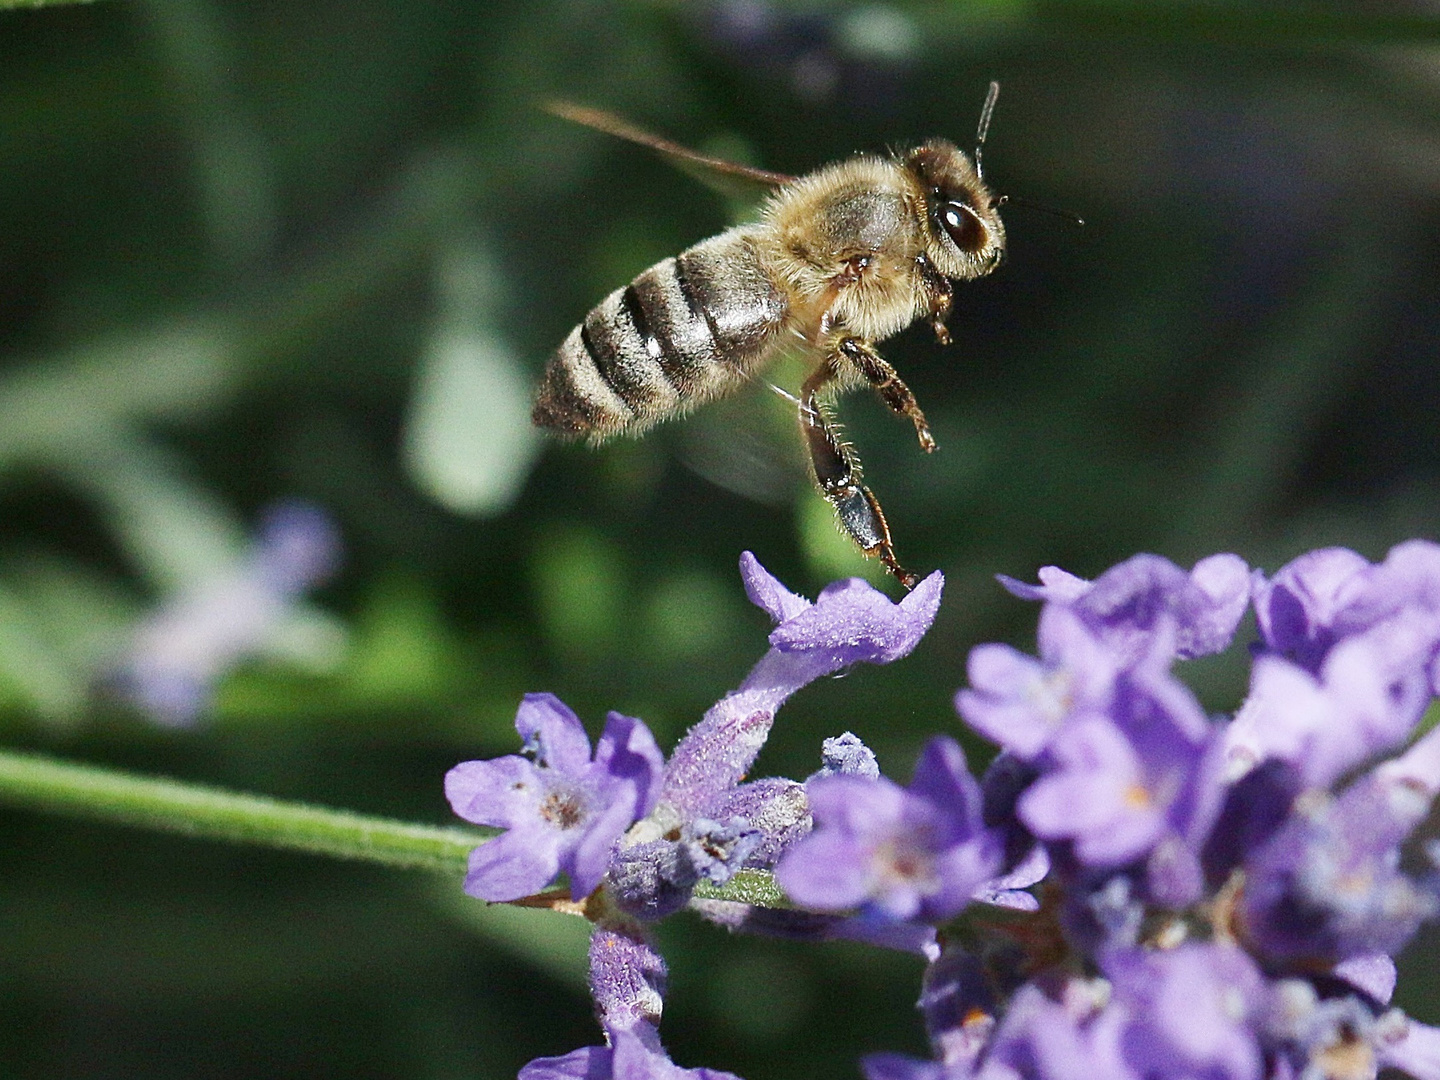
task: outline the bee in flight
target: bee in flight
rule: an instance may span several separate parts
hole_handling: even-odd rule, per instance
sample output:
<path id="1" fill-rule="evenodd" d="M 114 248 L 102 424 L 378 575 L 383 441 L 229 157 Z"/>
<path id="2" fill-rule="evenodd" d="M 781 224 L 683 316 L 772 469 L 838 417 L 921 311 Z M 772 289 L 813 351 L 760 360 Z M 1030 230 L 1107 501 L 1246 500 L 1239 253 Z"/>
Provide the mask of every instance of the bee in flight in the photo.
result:
<path id="1" fill-rule="evenodd" d="M 881 505 L 863 481 L 858 454 L 841 437 L 828 405 L 829 395 L 869 384 L 889 409 L 913 423 L 923 451 L 937 446 L 913 393 L 874 345 L 922 319 L 929 321 L 940 344 L 947 344 L 954 283 L 990 274 L 1004 255 L 1005 231 L 997 210 L 1003 201 L 982 182 L 981 151 L 999 87 L 992 82 L 982 111 L 973 159 L 950 142 L 936 139 L 889 157 L 861 154 L 797 178 L 712 159 L 632 127 L 609 114 L 564 103 L 548 106 L 555 114 L 656 149 L 685 166 L 764 185 L 771 190 L 759 221 L 730 229 L 656 264 L 600 302 L 559 346 L 545 369 L 532 414 L 535 425 L 598 443 L 618 434 L 640 434 L 658 422 L 736 390 L 785 352 L 798 348 L 814 365 L 798 397 L 799 421 L 817 488 L 835 509 L 840 525 L 867 556 L 876 557 L 908 590 L 919 579 L 899 564 Z"/>

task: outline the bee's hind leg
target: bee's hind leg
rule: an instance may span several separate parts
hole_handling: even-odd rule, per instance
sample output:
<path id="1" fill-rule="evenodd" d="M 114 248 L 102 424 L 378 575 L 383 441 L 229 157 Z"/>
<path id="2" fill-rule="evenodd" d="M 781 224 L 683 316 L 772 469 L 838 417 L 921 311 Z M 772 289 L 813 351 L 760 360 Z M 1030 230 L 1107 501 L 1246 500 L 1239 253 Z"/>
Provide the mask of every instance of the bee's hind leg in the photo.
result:
<path id="1" fill-rule="evenodd" d="M 841 526 L 867 556 L 878 557 L 887 570 L 907 589 L 913 589 L 919 578 L 901 566 L 896 558 L 888 525 L 877 499 L 862 482 L 860 463 L 853 449 L 841 439 L 833 423 L 825 414 L 816 396 L 819 390 L 834 378 L 833 369 L 827 364 L 804 382 L 799 408 L 799 419 L 809 452 L 816 484 L 823 495 L 835 507 Z"/>
<path id="2" fill-rule="evenodd" d="M 876 391 L 889 409 L 913 422 L 921 448 L 927 453 L 936 450 L 937 444 L 913 393 L 890 364 L 868 343 L 852 336 L 839 340 L 836 348 L 862 375 Z"/>

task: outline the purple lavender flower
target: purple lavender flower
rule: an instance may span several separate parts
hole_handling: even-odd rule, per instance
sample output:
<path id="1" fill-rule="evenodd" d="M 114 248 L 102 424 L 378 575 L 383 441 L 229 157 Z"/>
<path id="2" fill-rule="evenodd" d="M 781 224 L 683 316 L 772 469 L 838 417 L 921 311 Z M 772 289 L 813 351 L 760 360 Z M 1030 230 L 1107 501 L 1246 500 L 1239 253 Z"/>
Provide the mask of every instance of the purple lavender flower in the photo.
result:
<path id="1" fill-rule="evenodd" d="M 1335 646 L 1323 661 L 1318 676 L 1278 656 L 1258 656 L 1253 667 L 1250 694 L 1225 733 L 1227 772 L 1234 779 L 1260 762 L 1272 759 L 1292 764 L 1309 785 L 1326 786 L 1373 755 L 1400 746 L 1419 720 L 1430 697 L 1425 657 L 1419 656 L 1412 637 L 1396 640 L 1407 629 L 1403 620 L 1352 637 Z"/>
<path id="2" fill-rule="evenodd" d="M 1378 567 L 1346 549 L 1324 549 L 1295 559 L 1268 582 L 1257 575 L 1255 590 L 1257 616 L 1263 639 L 1275 653 L 1256 659 L 1250 695 L 1227 733 L 1229 766 L 1232 777 L 1264 760 L 1276 759 L 1293 764 L 1309 784 L 1323 787 L 1375 754 L 1394 749 L 1409 737 L 1432 696 L 1440 673 L 1440 546 L 1416 541 L 1396 546 Z"/>
<path id="3" fill-rule="evenodd" d="M 1380 1004 L 1388 1004 L 1393 994 L 1397 979 L 1397 968 L 1391 957 L 1383 953 L 1360 954 L 1341 962 L 1332 969 L 1332 975 L 1362 992 Z"/>
<path id="4" fill-rule="evenodd" d="M 1413 1023 L 1397 1008 L 1383 1011 L 1356 994 L 1322 995 L 1307 978 L 1277 979 L 1270 987 L 1268 1009 L 1260 1019 L 1259 1032 L 1274 1062 L 1273 1071 L 1287 1075 L 1333 1077 L 1374 1076 L 1381 1065 L 1398 1065 L 1419 1079 L 1436 1076 L 1436 1061 L 1426 1061 L 1430 1029 Z"/>
<path id="5" fill-rule="evenodd" d="M 753 844 L 747 845 L 743 851 L 732 850 L 729 855 L 731 868 L 771 868 L 782 852 L 812 828 L 812 820 L 804 785 L 784 778 L 765 778 L 740 785 L 719 797 L 710 808 L 716 820 L 744 822 L 753 833 Z"/>
<path id="6" fill-rule="evenodd" d="M 575 714 L 551 694 L 529 694 L 517 712 L 516 727 L 534 760 L 516 756 L 462 763 L 446 774 L 446 795 L 457 815 L 477 824 L 505 828 L 507 832 L 473 850 L 465 891 L 489 901 L 514 900 L 540 891 L 562 870 L 569 875 L 573 899 L 584 897 L 599 884 L 621 833 L 651 808 L 663 765 L 663 757 L 644 722 L 612 712 L 591 760 L 589 739 Z"/>
<path id="7" fill-rule="evenodd" d="M 943 586 L 943 575 L 933 572 L 897 604 L 858 578 L 837 582 L 823 590 L 814 604 L 790 592 L 761 566 L 750 552 L 741 555 L 741 571 L 748 597 L 776 621 L 769 652 L 756 664 L 740 688 L 727 695 L 684 737 L 671 756 L 659 801 L 681 820 L 688 816 L 708 813 L 711 802 L 738 784 L 750 768 L 768 736 L 776 709 L 791 695 L 814 680 L 859 663 L 888 663 L 908 655 L 933 622 Z"/>
<path id="8" fill-rule="evenodd" d="M 1035 836 L 1051 841 L 1068 840 L 1078 861 L 1096 867 L 1118 867 L 1146 856 L 1167 836 L 1184 838 L 1198 868 L 1198 851 L 1219 808 L 1218 739 L 1188 690 L 1167 675 L 1140 677 L 1138 673 L 1124 680 L 1110 713 L 1090 712 L 1069 721 L 1051 742 L 1041 775 L 1018 800 L 1017 814 Z"/>
<path id="9" fill-rule="evenodd" d="M 653 1032 L 642 1030 L 607 1031 L 609 1045 L 583 1048 L 560 1057 L 534 1059 L 520 1070 L 517 1080 L 740 1080 L 733 1073 L 707 1068 L 684 1069 L 674 1064 Z"/>
<path id="10" fill-rule="evenodd" d="M 979 902 L 1021 911 L 1034 911 L 1039 909 L 1039 902 L 1035 895 L 1027 890 L 1049 876 L 1051 868 L 1051 860 L 1047 848 L 1036 843 L 1015 863 L 1012 869 L 981 883 L 972 891 L 972 899 Z"/>
<path id="11" fill-rule="evenodd" d="M 1310 672 L 1318 671 L 1319 664 L 1336 639 L 1334 624 L 1337 615 L 1355 595 L 1369 562 L 1355 552 L 1342 548 L 1326 548 L 1307 553 L 1289 563 L 1268 580 L 1257 569 L 1253 588 L 1255 613 L 1262 638 L 1271 649 L 1290 658 Z"/>
<path id="12" fill-rule="evenodd" d="M 1196 943 L 1169 950 L 1119 949 L 1101 957 L 1101 967 L 1112 984 L 1113 1004 L 1125 1017 L 1120 1043 L 1123 1057 L 1137 1076 L 1207 1077 L 1211 1080 L 1260 1080 L 1263 1059 L 1255 1025 L 1266 1000 L 1265 982 L 1254 962 L 1238 947 Z"/>
<path id="13" fill-rule="evenodd" d="M 727 695 L 682 739 L 670 758 L 653 811 L 627 833 L 609 872 L 609 890 L 619 906 L 635 917 L 655 920 L 680 908 L 701 876 L 716 881 L 743 865 L 769 867 L 784 848 L 809 830 L 811 821 L 803 790 L 791 781 L 777 780 L 740 784 L 767 738 L 778 706 L 809 682 L 858 662 L 887 663 L 908 654 L 927 630 L 938 607 L 943 578 L 936 572 L 897 604 L 857 578 L 826 587 L 814 604 L 788 591 L 747 552 L 741 557 L 741 570 L 748 596 L 779 623 L 770 636 L 771 647 L 739 689 Z M 697 821 L 735 830 L 736 843 L 712 844 L 695 832 Z M 865 769 L 864 745 L 834 744 L 834 754 L 857 769 Z M 707 851 L 718 856 L 701 868 Z"/>
<path id="14" fill-rule="evenodd" d="M 1416 882 L 1401 871 L 1400 850 L 1440 794 L 1440 727 L 1388 761 L 1374 762 L 1411 739 L 1440 671 L 1440 546 L 1401 544 L 1378 567 L 1339 549 L 1314 553 L 1253 584 L 1262 635 L 1246 705 L 1228 727 L 1210 719 L 1172 671 L 1173 661 L 1223 649 L 1243 613 L 1253 576 L 1235 555 L 1202 560 L 1189 574 L 1153 555 L 1127 560 L 1090 583 L 1047 567 L 1038 587 L 1009 584 L 1019 594 L 1043 600 L 1037 660 L 995 644 L 974 649 L 957 710 L 1005 748 L 978 784 L 953 739 L 928 742 L 908 789 L 878 775 L 874 757 L 853 735 L 827 741 L 823 768 L 802 785 L 776 777 L 743 783 L 783 700 L 813 679 L 858 661 L 887 662 L 910 651 L 933 619 L 941 584 L 936 574 L 898 605 L 853 580 L 828 587 L 813 605 L 789 592 L 747 555 L 741 562 L 749 596 L 778 622 L 765 658 L 688 734 L 664 771 L 640 723 L 613 716 L 593 763 L 579 722 L 550 697 L 526 699 L 535 714 L 519 726 L 537 757 L 461 765 L 452 798 L 474 820 L 511 830 L 477 852 L 470 879 L 491 893 L 526 894 L 567 868 L 577 897 L 604 875 L 591 952 L 591 985 L 607 1044 L 529 1063 L 521 1080 L 723 1080 L 728 1074 L 675 1067 L 658 1039 L 665 967 L 631 914 L 653 920 L 685 907 L 725 927 L 813 942 L 848 938 L 919 953 L 929 960 L 920 1002 L 933 1059 L 871 1054 L 862 1064 L 867 1080 L 1364 1080 L 1385 1066 L 1440 1080 L 1440 1033 L 1391 1008 L 1395 952 L 1440 906 L 1432 880 Z M 798 909 L 692 894 L 699 881 L 722 885 L 740 868 L 769 868 Z M 1040 898 L 1026 890 L 1049 875 Z"/>
<path id="15" fill-rule="evenodd" d="M 728 1072 L 703 1068 L 690 1070 L 675 1066 L 661 1044 L 657 1028 L 661 1014 L 666 982 L 666 965 L 637 927 L 600 925 L 592 935 L 590 947 L 590 987 L 608 1043 L 604 1046 L 582 1048 L 561 1057 L 535 1059 L 520 1070 L 519 1080 L 739 1080 Z"/>
<path id="16" fill-rule="evenodd" d="M 643 1025 L 654 1026 L 660 1022 L 668 975 L 666 964 L 636 925 L 602 925 L 596 927 L 591 937 L 589 951 L 589 985 L 600 1022 L 609 1029 L 629 1030 Z"/>
<path id="17" fill-rule="evenodd" d="M 1032 586 L 1001 576 L 1001 583 L 1018 597 L 1072 606 L 1096 635 L 1106 642 L 1126 667 L 1135 663 L 1152 650 L 1156 633 L 1173 633 L 1174 654 L 1186 659 L 1222 651 L 1229 643 L 1249 601 L 1249 570 L 1239 557 L 1223 553 L 1199 561 L 1188 574 L 1161 556 L 1140 554 L 1112 568 L 1090 583 L 1051 566 L 1040 570 L 1041 586 Z"/>
<path id="18" fill-rule="evenodd" d="M 1416 540 L 1395 546 L 1380 565 L 1372 565 L 1348 549 L 1325 549 L 1299 557 L 1267 581 L 1257 574 L 1254 590 L 1257 619 L 1267 646 L 1317 675 L 1338 645 L 1363 634 L 1375 638 L 1392 677 L 1422 669 L 1429 691 L 1440 689 L 1440 668 L 1435 665 L 1440 642 L 1440 545 Z"/>
<path id="19" fill-rule="evenodd" d="M 823 910 L 862 908 L 889 919 L 943 921 L 962 909 L 978 886 L 994 876 L 1001 866 L 1001 839 L 982 825 L 980 787 L 966 768 L 963 751 L 952 739 L 936 738 L 927 743 L 908 791 L 885 779 L 871 780 L 850 776 L 822 777 L 806 785 L 817 829 L 783 856 L 776 870 L 778 881 L 790 897 L 803 906 Z"/>
<path id="20" fill-rule="evenodd" d="M 1245 861 L 1246 886 L 1237 915 L 1246 937 L 1275 964 L 1310 968 L 1398 950 L 1437 909 L 1436 898 L 1420 889 L 1399 869 L 1400 845 L 1426 814 L 1440 784 L 1439 739 L 1433 732 L 1402 757 L 1357 780 L 1337 798 L 1315 790 L 1298 799 L 1288 821 Z"/>
<path id="21" fill-rule="evenodd" d="M 822 768 L 806 780 L 829 775 L 855 775 L 871 779 L 878 778 L 880 772 L 878 762 L 873 752 L 854 733 L 846 732 L 840 736 L 826 739 L 822 744 Z"/>
<path id="22" fill-rule="evenodd" d="M 1406 1018 L 1403 1024 L 1395 1025 L 1397 1030 L 1386 1030 L 1379 1041 L 1377 1058 L 1379 1066 L 1400 1069 L 1418 1080 L 1440 1080 L 1440 1029 Z"/>
<path id="23" fill-rule="evenodd" d="M 923 1016 L 935 1060 L 924 1061 L 897 1054 L 884 1053 L 868 1055 L 860 1062 L 867 1080 L 966 1080 L 973 1072 L 993 1033 L 1000 1005 L 990 975 L 977 957 L 961 949 L 950 948 L 927 967 L 917 1005 Z"/>
<path id="24" fill-rule="evenodd" d="M 1367 629 L 1405 610 L 1435 614 L 1440 611 L 1440 545 L 1428 541 L 1414 540 L 1395 545 L 1381 564 L 1363 570 L 1334 618 L 1337 635 L 1344 637 Z"/>
<path id="25" fill-rule="evenodd" d="M 1316 790 L 1295 801 L 1290 817 L 1250 854 L 1246 873 L 1256 880 L 1247 887 L 1242 917 L 1294 923 L 1296 914 L 1308 914 L 1308 948 L 1317 945 L 1315 930 L 1335 936 L 1330 945 L 1339 976 L 1378 997 L 1369 983 L 1384 976 L 1353 967 L 1358 960 L 1372 967 L 1407 939 L 1420 919 L 1433 913 L 1437 900 L 1399 872 L 1400 846 L 1426 817 L 1440 790 L 1440 728 L 1433 728 L 1398 757 L 1379 764 L 1336 797 Z M 1374 938 L 1373 949 L 1365 946 L 1366 937 Z"/>
<path id="26" fill-rule="evenodd" d="M 958 691 L 955 700 L 956 709 L 972 728 L 1025 761 L 1033 760 L 1049 743 L 1064 721 L 1075 712 L 1090 709 L 1104 710 L 1109 704 L 1120 665 L 1111 652 L 1091 633 L 1083 619 L 1070 608 L 1060 604 L 1047 604 L 1041 613 L 1038 637 L 1039 661 L 1003 644 L 980 645 L 971 650 L 968 661 L 970 688 Z"/>
<path id="27" fill-rule="evenodd" d="M 622 911 L 650 922 L 678 911 L 689 902 L 692 889 L 703 880 L 719 887 L 729 881 L 736 871 L 751 863 L 753 853 L 772 842 L 761 829 L 751 826 L 749 817 L 731 816 L 724 823 L 701 817 L 680 827 L 678 838 L 662 838 L 624 844 L 612 855 L 605 878 L 607 892 Z"/>
<path id="28" fill-rule="evenodd" d="M 265 510 L 253 549 L 231 569 L 195 584 L 171 599 L 136 628 L 128 653 L 109 682 L 157 723 L 171 728 L 191 725 L 208 709 L 216 682 L 239 662 L 258 653 L 272 640 L 303 594 L 333 574 L 340 560 L 340 541 L 334 524 L 322 509 L 300 501 L 284 501 Z"/>
<path id="29" fill-rule="evenodd" d="M 1101 982 L 1069 977 L 1048 977 L 1025 984 L 1013 996 L 974 1076 L 982 1080 L 1141 1080 L 1141 1075 L 1130 1067 L 1123 1056 L 1121 1043 L 1125 1018 L 1118 1010 L 1104 1008 L 1109 988 Z"/>

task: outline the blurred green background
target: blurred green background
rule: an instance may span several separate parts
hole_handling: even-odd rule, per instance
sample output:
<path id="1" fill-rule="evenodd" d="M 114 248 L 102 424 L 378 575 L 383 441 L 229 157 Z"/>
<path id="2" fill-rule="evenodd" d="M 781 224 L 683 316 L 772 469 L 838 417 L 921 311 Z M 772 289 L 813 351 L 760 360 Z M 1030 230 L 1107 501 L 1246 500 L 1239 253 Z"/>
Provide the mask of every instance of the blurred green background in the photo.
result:
<path id="1" fill-rule="evenodd" d="M 943 135 L 967 146 L 990 78 L 1003 83 L 985 162 L 997 190 L 1081 214 L 1085 228 L 1021 206 L 1008 209 L 1009 259 L 993 277 L 958 289 L 950 349 L 916 326 L 883 347 L 926 409 L 942 449 L 928 458 L 869 394 L 841 408 L 909 567 L 947 573 L 946 600 L 935 628 L 910 660 L 809 687 L 785 708 L 758 772 L 806 776 L 824 736 L 853 729 L 903 778 L 926 734 L 959 729 L 950 704 L 971 645 L 990 639 L 1032 646 L 1034 612 L 992 581 L 1052 563 L 1088 576 L 1141 549 L 1189 562 L 1228 549 L 1269 570 L 1311 546 L 1347 544 L 1372 557 L 1440 522 L 1440 23 L 1429 6 L 1023 2 L 846 4 L 314 0 L 307 4 L 140 1 L 0 11 L 0 718 L 6 745 L 418 821 L 447 823 L 440 776 L 455 761 L 512 752 L 519 694 L 552 689 L 597 729 L 610 707 L 645 718 L 666 747 L 763 652 L 767 621 L 743 601 L 735 561 L 746 547 L 798 592 L 864 569 L 796 468 L 793 418 L 763 386 L 636 441 L 595 450 L 544 443 L 528 429 L 528 390 L 552 347 L 609 289 L 744 214 L 645 152 L 539 113 L 547 96 L 602 106 L 690 145 L 794 174 L 846 154 Z M 510 1078 L 525 1061 L 598 1041 L 583 987 L 583 924 L 553 915 L 484 908 L 448 881 L 5 811 L 0 812 L 0 1075 L 18 1077 Z M 912 958 L 737 939 L 680 917 L 662 931 L 673 975 L 663 1034 L 677 1063 L 730 1069 L 750 1079 L 854 1076 L 860 1052 L 921 1048 Z M 234 567 L 267 504 L 297 496 L 327 509 L 344 539 L 343 569 L 217 684 L 209 713 L 191 729 L 160 728 L 104 688 L 139 619 Z M 1245 690 L 1243 654 L 1189 668 L 1207 706 L 1232 709 Z M 1401 1005 L 1440 1020 L 1423 942 L 1402 973 Z"/>

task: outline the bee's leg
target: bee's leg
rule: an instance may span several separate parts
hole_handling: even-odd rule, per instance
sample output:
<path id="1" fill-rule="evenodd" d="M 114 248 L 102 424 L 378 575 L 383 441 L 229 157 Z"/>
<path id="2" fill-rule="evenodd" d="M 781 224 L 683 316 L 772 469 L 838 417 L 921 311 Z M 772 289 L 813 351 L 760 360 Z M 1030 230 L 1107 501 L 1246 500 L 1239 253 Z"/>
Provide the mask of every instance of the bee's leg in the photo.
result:
<path id="1" fill-rule="evenodd" d="M 841 526 L 867 556 L 878 557 L 889 572 L 908 590 L 917 583 L 919 577 L 900 566 L 896 558 L 887 522 L 876 498 L 861 481 L 860 463 L 852 447 L 842 440 L 817 399 L 818 392 L 835 377 L 833 369 L 828 362 L 803 383 L 799 412 L 799 419 L 809 452 L 816 482 L 822 494 L 835 507 Z"/>
<path id="2" fill-rule="evenodd" d="M 871 344 L 856 338 L 848 337 L 840 340 L 836 348 L 863 376 L 878 393 L 888 408 L 899 415 L 909 418 L 914 424 L 922 451 L 931 452 L 938 447 L 912 392 L 891 365 L 881 357 Z"/>
<path id="3" fill-rule="evenodd" d="M 929 304 L 928 318 L 939 344 L 948 345 L 952 342 L 946 323 L 951 312 L 953 301 L 953 287 L 951 282 L 939 272 L 925 255 L 921 254 L 917 259 L 923 285 Z"/>

